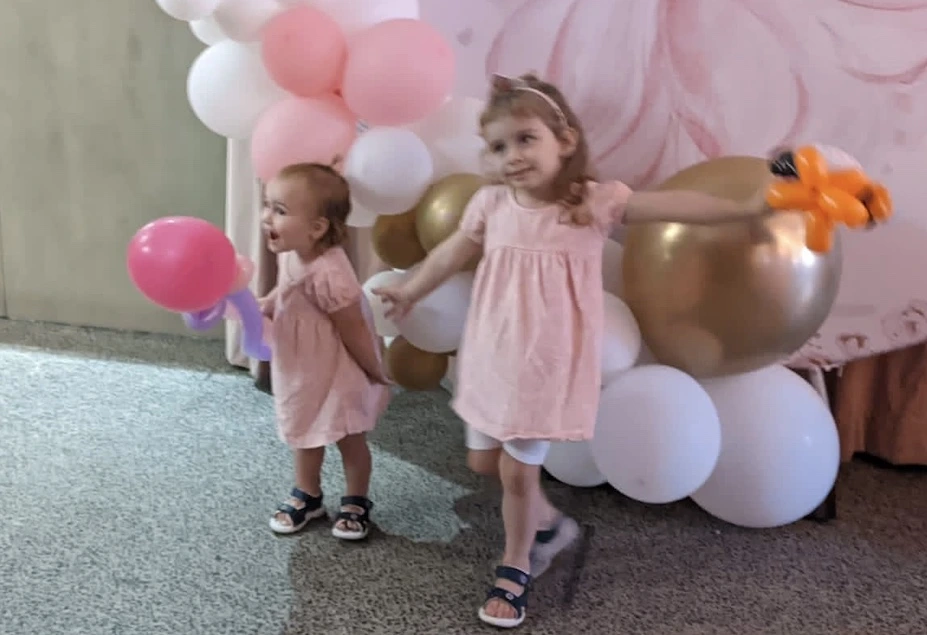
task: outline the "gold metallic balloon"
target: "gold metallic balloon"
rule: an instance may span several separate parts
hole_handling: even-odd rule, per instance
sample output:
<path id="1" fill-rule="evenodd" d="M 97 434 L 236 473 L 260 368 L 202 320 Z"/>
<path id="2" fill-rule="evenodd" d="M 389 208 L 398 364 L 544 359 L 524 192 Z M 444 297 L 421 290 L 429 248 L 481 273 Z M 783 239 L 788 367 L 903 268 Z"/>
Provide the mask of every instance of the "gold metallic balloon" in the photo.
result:
<path id="1" fill-rule="evenodd" d="M 376 220 L 371 233 L 373 247 L 376 253 L 385 264 L 396 269 L 408 269 L 424 259 L 426 252 L 417 236 L 415 209 L 396 215 L 379 215 Z"/>
<path id="2" fill-rule="evenodd" d="M 779 361 L 801 347 L 820 328 L 835 300 L 841 275 L 842 254 L 838 235 L 830 252 L 817 254 L 805 246 L 805 218 L 802 212 L 775 212 L 766 216 L 709 225 L 674 223 L 643 223 L 629 226 L 625 241 L 623 269 L 626 301 L 639 322 L 645 343 L 658 361 L 701 378 L 747 372 Z M 694 190 L 733 200 L 746 200 L 772 179 L 765 160 L 753 157 L 727 157 L 698 164 L 678 173 L 659 186 L 659 190 Z"/>
<path id="3" fill-rule="evenodd" d="M 412 345 L 404 338 L 400 336 L 394 339 L 387 350 L 386 357 L 386 362 L 391 378 L 399 385 L 409 390 L 416 390 L 420 391 L 433 390 L 438 388 L 448 369 L 449 359 L 447 355 L 432 353 L 420 350 Z"/>
<path id="4" fill-rule="evenodd" d="M 486 184 L 486 179 L 479 175 L 462 173 L 447 176 L 435 182 L 426 192 L 415 208 L 416 214 L 416 226 L 421 243 L 426 251 L 430 251 L 453 234 L 457 229 L 467 205 L 474 194 Z"/>

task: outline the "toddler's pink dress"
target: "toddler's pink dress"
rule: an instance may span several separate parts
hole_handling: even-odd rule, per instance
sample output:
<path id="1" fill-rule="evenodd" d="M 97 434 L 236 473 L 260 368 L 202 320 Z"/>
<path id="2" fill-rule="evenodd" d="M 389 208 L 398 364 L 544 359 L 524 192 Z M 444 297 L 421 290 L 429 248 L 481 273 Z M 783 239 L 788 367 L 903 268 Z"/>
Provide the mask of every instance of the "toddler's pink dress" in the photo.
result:
<path id="1" fill-rule="evenodd" d="M 272 383 L 280 438 L 293 448 L 312 448 L 326 446 L 347 436 L 372 430 L 389 402 L 389 387 L 371 380 L 345 348 L 329 315 L 360 301 L 378 356 L 381 350 L 374 330 L 371 311 L 348 258 L 342 248 L 334 246 L 306 265 L 292 252 L 280 254 L 276 305 L 271 330 L 272 357 L 271 361 Z"/>
<path id="2" fill-rule="evenodd" d="M 555 205 L 537 209 L 520 206 L 508 186 L 483 187 L 472 199 L 461 222 L 461 230 L 484 247 L 484 255 L 476 273 L 465 331 L 458 357 L 458 376 L 453 408 L 463 420 L 475 430 L 502 442 L 518 439 L 585 440 L 593 436 L 600 391 L 601 347 L 604 316 L 601 262 L 604 243 L 616 222 L 620 222 L 631 190 L 621 182 L 590 183 L 587 203 L 595 219 L 592 225 L 580 228 L 564 220 L 562 207 Z"/>

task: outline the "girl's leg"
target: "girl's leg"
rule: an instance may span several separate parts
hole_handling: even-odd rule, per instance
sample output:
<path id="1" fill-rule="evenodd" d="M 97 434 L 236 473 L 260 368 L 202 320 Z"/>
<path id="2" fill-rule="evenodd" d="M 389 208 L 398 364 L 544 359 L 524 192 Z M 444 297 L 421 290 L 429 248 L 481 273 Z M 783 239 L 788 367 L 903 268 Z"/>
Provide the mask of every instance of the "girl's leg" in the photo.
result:
<path id="1" fill-rule="evenodd" d="M 502 512 L 505 530 L 505 552 L 503 556 L 503 565 L 515 568 L 530 574 L 530 553 L 540 521 L 538 512 L 542 509 L 542 495 L 540 487 L 540 466 L 522 463 L 504 451 L 500 454 L 499 473 L 503 491 Z M 506 619 L 516 618 L 516 611 L 510 604 L 498 599 L 489 599 L 484 606 L 484 612 L 490 617 Z M 495 586 L 510 591 L 517 597 L 525 591 L 523 587 L 509 580 L 497 579 Z"/>
<path id="2" fill-rule="evenodd" d="M 469 450 L 467 460 L 468 467 L 476 473 L 496 480 L 500 479 L 500 458 L 503 453 L 501 448 L 487 450 Z M 548 530 L 562 517 L 562 513 L 550 502 L 540 483 L 540 469 L 538 469 L 538 494 L 536 516 L 538 520 L 537 532 Z"/>
<path id="3" fill-rule="evenodd" d="M 368 495 L 372 466 L 372 459 L 366 439 L 366 434 L 361 433 L 347 436 L 337 443 L 338 447 L 341 452 L 346 483 L 345 497 L 358 497 L 366 499 Z M 339 519 L 334 527 L 344 532 L 360 532 L 363 528 L 359 522 L 346 519 Z M 343 505 L 340 511 L 362 514 L 368 511 L 357 505 Z"/>
<path id="4" fill-rule="evenodd" d="M 308 449 L 295 449 L 294 454 L 295 483 L 298 488 L 314 497 L 321 497 L 321 470 L 325 453 L 325 446 Z"/>
<path id="5" fill-rule="evenodd" d="M 310 520 L 323 516 L 325 511 L 321 503 L 321 468 L 325 452 L 325 447 L 303 449 L 299 448 L 293 449 L 295 487 L 290 498 L 285 501 L 271 519 L 271 528 L 278 533 L 291 533 L 300 529 Z"/>

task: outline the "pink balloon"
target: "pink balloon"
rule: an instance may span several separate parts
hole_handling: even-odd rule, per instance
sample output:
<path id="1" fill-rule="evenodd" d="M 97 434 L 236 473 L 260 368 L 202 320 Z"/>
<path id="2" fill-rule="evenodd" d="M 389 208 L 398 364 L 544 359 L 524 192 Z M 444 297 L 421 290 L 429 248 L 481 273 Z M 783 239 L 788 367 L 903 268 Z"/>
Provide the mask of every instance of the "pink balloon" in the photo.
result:
<path id="1" fill-rule="evenodd" d="M 257 176 L 265 182 L 271 179 L 283 168 L 296 163 L 309 162 L 332 163 L 336 156 L 344 156 L 356 137 L 356 118 L 337 96 L 330 94 L 319 98 L 287 98 L 268 108 L 261 116 L 255 128 L 252 138 L 252 162 Z"/>
<path id="2" fill-rule="evenodd" d="M 451 93 L 455 79 L 455 59 L 452 47 L 439 32 L 425 22 L 413 19 L 395 19 L 381 22 L 357 34 L 350 42 L 342 87 L 342 93 L 347 104 L 358 117 L 372 125 L 395 126 L 406 124 L 419 120 L 439 109 Z"/>
<path id="3" fill-rule="evenodd" d="M 127 267 L 131 279 L 140 292 L 154 303 L 168 310 L 178 312 L 192 312 L 206 310 L 220 301 L 230 292 L 238 274 L 235 249 L 222 230 L 202 219 L 193 217 L 166 217 L 154 221 L 141 228 L 130 241 L 127 252 Z"/>
<path id="4" fill-rule="evenodd" d="M 347 44 L 340 26 L 325 13 L 309 5 L 299 5 L 273 18 L 263 29 L 261 41 L 262 58 L 269 75 L 280 87 L 298 96 L 311 97 L 335 90 L 340 82 L 347 56 Z"/>

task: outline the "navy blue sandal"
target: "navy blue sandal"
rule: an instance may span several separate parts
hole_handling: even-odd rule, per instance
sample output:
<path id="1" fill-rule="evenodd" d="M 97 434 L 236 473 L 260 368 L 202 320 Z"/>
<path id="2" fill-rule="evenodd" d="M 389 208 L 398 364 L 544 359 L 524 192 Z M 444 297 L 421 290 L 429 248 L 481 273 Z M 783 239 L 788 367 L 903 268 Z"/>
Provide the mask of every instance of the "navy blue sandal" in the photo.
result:
<path id="1" fill-rule="evenodd" d="M 352 541 L 363 540 L 368 536 L 370 527 L 370 512 L 374 504 L 367 498 L 363 496 L 343 496 L 341 500 L 341 511 L 337 514 L 335 523 L 332 529 L 333 536 L 340 539 Z M 361 508 L 363 511 L 359 513 L 343 509 L 350 506 Z M 347 528 L 342 528 L 346 523 L 351 523 L 355 527 Z"/>
<path id="2" fill-rule="evenodd" d="M 323 496 L 314 497 L 294 486 L 291 492 L 291 498 L 303 503 L 302 507 L 296 507 L 287 502 L 281 503 L 278 507 L 276 513 L 270 519 L 270 528 L 277 534 L 292 534 L 300 531 L 312 520 L 326 516 L 326 511 L 322 504 Z M 288 518 L 289 522 L 282 521 L 279 517 L 282 513 Z"/>
<path id="3" fill-rule="evenodd" d="M 491 588 L 484 603 L 480 608 L 478 613 L 480 620 L 495 627 L 507 629 L 518 627 L 523 623 L 526 617 L 526 610 L 528 593 L 531 580 L 531 575 L 513 567 L 502 565 L 495 568 L 495 575 L 497 579 L 503 579 L 522 586 L 523 590 L 520 595 L 506 589 L 498 587 Z M 513 608 L 517 615 L 513 618 L 501 618 L 489 615 L 484 610 L 491 600 L 501 600 Z"/>

